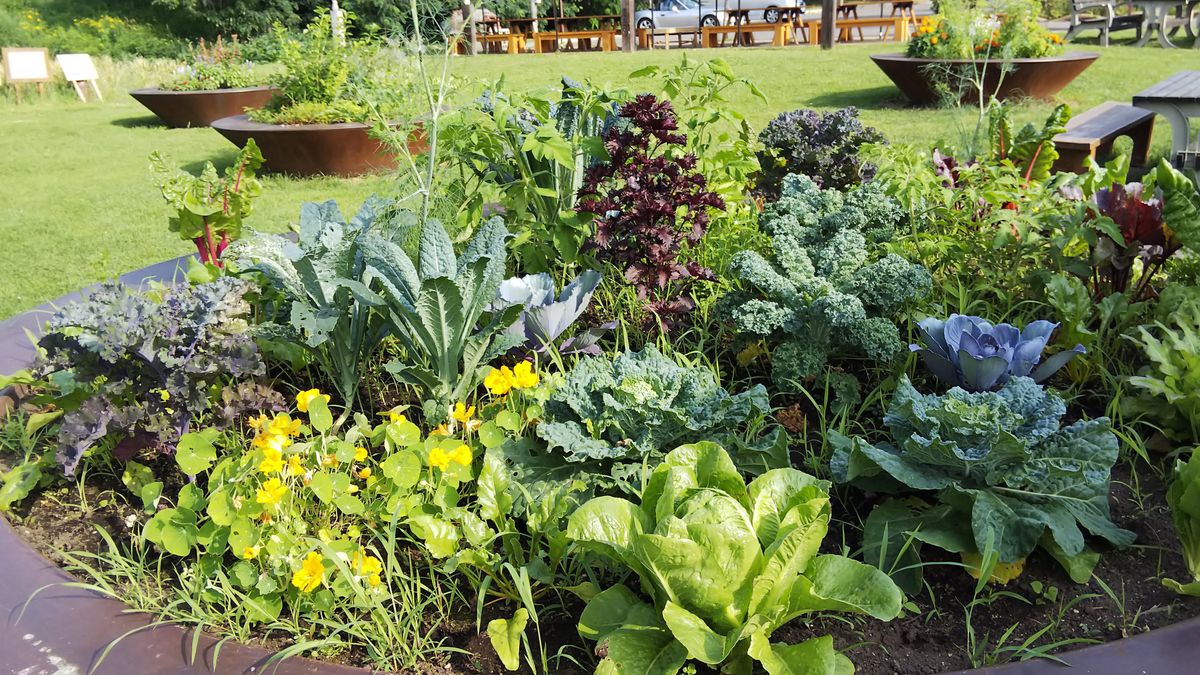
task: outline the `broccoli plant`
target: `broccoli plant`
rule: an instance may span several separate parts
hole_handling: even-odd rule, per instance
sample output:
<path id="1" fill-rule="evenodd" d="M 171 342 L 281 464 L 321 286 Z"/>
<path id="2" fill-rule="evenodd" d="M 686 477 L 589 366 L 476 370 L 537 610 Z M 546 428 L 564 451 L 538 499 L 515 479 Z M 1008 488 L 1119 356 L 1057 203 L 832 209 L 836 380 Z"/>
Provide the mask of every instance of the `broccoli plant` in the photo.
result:
<path id="1" fill-rule="evenodd" d="M 677 131 L 678 124 L 670 102 L 642 94 L 622 107 L 620 113 L 623 123 L 607 130 L 602 138 L 610 160 L 587 168 L 576 211 L 595 215 L 596 232 L 585 248 L 600 260 L 616 265 L 651 311 L 660 317 L 689 312 L 695 305 L 688 288 L 696 280 L 713 281 L 714 273 L 694 260 L 682 259 L 684 245 L 694 246 L 700 242 L 708 226 L 710 209 L 725 209 L 725 202 L 708 188 L 705 176 L 697 170 L 696 156 L 682 152 L 687 137 Z"/>
<path id="2" fill-rule="evenodd" d="M 891 318 L 915 300 L 931 292 L 931 277 L 925 269 L 894 254 L 878 256 L 879 243 L 891 238 L 903 215 L 897 203 L 869 184 L 846 192 L 819 189 L 810 178 L 791 175 L 784 180 L 781 200 L 766 208 L 759 222 L 772 240 L 773 261 L 754 251 L 742 251 L 732 259 L 731 270 L 743 283 L 744 290 L 731 293 L 721 300 L 721 311 L 742 334 L 765 339 L 772 345 L 772 376 L 777 385 L 794 390 L 802 379 L 819 374 L 831 357 L 860 353 L 875 361 L 888 361 L 903 349 L 898 329 Z"/>
<path id="3" fill-rule="evenodd" d="M 170 452 L 181 435 L 187 432 L 194 416 L 210 410 L 213 392 L 228 380 L 261 374 L 264 368 L 246 320 L 251 308 L 245 296 L 254 286 L 243 280 L 223 276 L 212 283 L 170 288 L 159 293 L 140 293 L 114 282 L 102 285 L 80 302 L 62 308 L 49 321 L 47 331 L 38 344 L 45 354 L 35 373 L 55 385 L 72 407 L 61 420 L 58 459 L 66 474 L 71 476 L 85 451 L 110 434 L 126 434 L 116 453 L 128 456 L 145 447 Z"/>
<path id="4" fill-rule="evenodd" d="M 764 147 L 758 152 L 761 171 L 757 185 L 760 191 L 772 198 L 778 197 L 785 177 L 790 174 L 806 175 L 823 188 L 847 189 L 873 177 L 876 168 L 859 160 L 858 151 L 861 145 L 884 142 L 884 136 L 872 127 L 866 127 L 859 121 L 857 108 L 848 107 L 826 113 L 806 109 L 784 112 L 772 120 L 760 134 L 759 139 Z"/>

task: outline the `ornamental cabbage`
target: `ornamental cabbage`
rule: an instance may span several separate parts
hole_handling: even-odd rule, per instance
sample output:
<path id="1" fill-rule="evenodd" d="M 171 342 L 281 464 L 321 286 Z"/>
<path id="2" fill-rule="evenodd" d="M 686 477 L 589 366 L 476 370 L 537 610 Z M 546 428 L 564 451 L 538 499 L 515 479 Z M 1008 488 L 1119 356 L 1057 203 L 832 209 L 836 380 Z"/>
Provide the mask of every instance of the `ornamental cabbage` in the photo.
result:
<path id="1" fill-rule="evenodd" d="M 777 428 L 755 440 L 751 432 L 770 411 L 770 399 L 762 384 L 734 395 L 721 388 L 708 368 L 680 366 L 650 345 L 639 352 L 626 352 L 611 360 L 606 357 L 590 357 L 579 361 L 544 405 L 544 419 L 536 428 L 537 436 L 546 444 L 545 452 L 523 456 L 510 455 L 520 472 L 530 476 L 533 493 L 541 492 L 532 483 L 553 484 L 578 478 L 597 491 L 635 492 L 641 488 L 643 470 L 654 468 L 669 448 L 688 442 L 715 438 L 735 449 L 740 469 L 753 473 L 788 465 L 785 435 Z"/>
<path id="2" fill-rule="evenodd" d="M 875 361 L 890 361 L 902 348 L 899 332 L 892 318 L 912 302 L 930 293 L 932 282 L 927 270 L 894 254 L 879 256 L 879 244 L 890 239 L 903 216 L 899 205 L 870 183 L 845 193 L 820 189 L 807 177 L 791 175 L 785 178 L 781 200 L 767 207 L 759 222 L 772 239 L 773 261 L 752 250 L 736 253 L 729 267 L 747 290 L 731 293 L 721 300 L 721 311 L 742 334 L 768 339 L 775 348 L 771 359 L 775 384 L 794 390 L 802 379 L 818 374 L 832 357 L 859 353 Z"/>
<path id="3" fill-rule="evenodd" d="M 508 328 L 506 332 L 524 338 L 526 346 L 541 352 L 550 347 L 559 336 L 571 326 L 586 309 L 601 278 L 599 271 L 587 270 L 566 285 L 556 299 L 553 277 L 546 273 L 513 277 L 502 282 L 489 311 L 495 312 L 517 304 L 524 307 L 517 321 Z M 587 330 L 564 342 L 557 350 L 561 353 L 600 353 L 596 343 L 603 334 L 604 327 Z"/>
<path id="4" fill-rule="evenodd" d="M 938 505 L 921 508 L 901 527 L 890 527 L 889 531 L 916 539 L 956 553 L 979 554 L 994 551 L 1002 563 L 1018 563 L 1040 545 L 1064 565 L 1077 581 L 1085 579 L 1099 557 L 1087 549 L 1082 529 L 1119 547 L 1132 543 L 1135 535 L 1111 523 L 1108 504 L 1110 471 L 1118 456 L 1118 443 L 1107 418 L 1079 421 L 1063 428 L 1059 425 L 1067 407 L 1062 399 L 1026 377 L 1013 377 L 997 392 L 969 392 L 957 387 L 942 395 L 920 395 L 906 377 L 901 380 L 885 419 L 895 442 L 872 445 L 862 439 L 829 434 L 834 450 L 830 465 L 835 480 L 875 491 L 895 493 L 925 492 Z"/>
<path id="5" fill-rule="evenodd" d="M 910 351 L 919 353 L 932 374 L 950 385 L 977 392 L 998 388 L 1014 376 L 1028 376 L 1040 383 L 1052 376 L 1077 354 L 1086 353 L 1082 345 L 1056 353 L 1038 366 L 1042 353 L 1058 324 L 1043 320 L 1033 321 L 1021 330 L 1007 323 L 995 325 L 979 317 L 952 314 L 947 320 L 928 318 L 918 323 L 922 345 L 909 344 Z"/>
<path id="6" fill-rule="evenodd" d="M 597 497 L 584 504 L 569 518 L 567 536 L 635 572 L 647 601 L 622 583 L 609 588 L 590 599 L 577 626 L 582 637 L 597 641 L 597 653 L 605 655 L 596 672 L 677 674 L 689 658 L 713 666 L 724 664 L 723 672 L 750 672 L 755 659 L 770 673 L 853 673 L 851 661 L 835 651 L 830 637 L 816 638 L 795 646 L 768 642 L 772 631 L 795 617 L 818 611 L 849 611 L 889 621 L 900 613 L 902 598 L 899 588 L 879 569 L 842 556 L 818 554 L 830 520 L 829 483 L 789 467 L 768 471 L 746 486 L 726 451 L 714 443 L 702 442 L 673 449 L 653 473 L 639 503 L 613 497 Z"/>

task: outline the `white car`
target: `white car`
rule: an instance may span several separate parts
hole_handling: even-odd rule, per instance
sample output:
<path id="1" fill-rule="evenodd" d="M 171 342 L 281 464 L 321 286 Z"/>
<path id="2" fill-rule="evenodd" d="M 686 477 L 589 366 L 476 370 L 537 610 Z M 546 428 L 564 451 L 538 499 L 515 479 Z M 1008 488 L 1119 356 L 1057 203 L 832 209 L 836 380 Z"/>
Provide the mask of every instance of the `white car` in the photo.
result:
<path id="1" fill-rule="evenodd" d="M 699 26 L 714 26 L 726 24 L 726 15 L 717 2 L 710 0 L 702 5 L 696 0 L 655 0 L 652 9 L 635 12 L 635 25 L 640 29 L 667 28 L 686 28 L 695 29 Z M 753 2 L 763 0 L 747 0 Z"/>
<path id="2" fill-rule="evenodd" d="M 806 10 L 806 0 L 742 0 L 741 7 L 758 9 L 762 7 L 761 11 L 753 11 L 748 13 L 748 23 L 778 23 L 789 18 L 789 14 L 783 9 L 795 9 L 802 13 Z M 738 7 L 736 1 L 725 0 L 725 9 L 735 11 Z"/>

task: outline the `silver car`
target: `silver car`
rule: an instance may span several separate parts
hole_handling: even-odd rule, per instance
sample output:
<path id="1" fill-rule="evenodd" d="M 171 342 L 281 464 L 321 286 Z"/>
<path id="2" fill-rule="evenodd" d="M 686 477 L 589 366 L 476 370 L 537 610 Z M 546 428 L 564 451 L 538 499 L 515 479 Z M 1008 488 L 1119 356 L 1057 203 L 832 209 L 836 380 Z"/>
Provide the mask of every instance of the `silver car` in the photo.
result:
<path id="1" fill-rule="evenodd" d="M 741 7 L 748 8 L 763 8 L 759 11 L 748 12 L 748 23 L 778 23 L 789 18 L 789 13 L 782 10 L 789 9 L 795 9 L 804 14 L 806 7 L 806 0 L 742 0 Z M 725 7 L 730 10 L 738 9 L 736 1 L 725 0 Z"/>
<path id="2" fill-rule="evenodd" d="M 726 23 L 726 14 L 718 3 L 711 0 L 702 4 L 694 0 L 655 0 L 652 9 L 635 12 L 635 25 L 640 29 L 667 28 L 686 28 L 695 29 L 699 26 L 716 26 Z M 746 0 L 750 2 L 760 2 L 763 0 Z"/>

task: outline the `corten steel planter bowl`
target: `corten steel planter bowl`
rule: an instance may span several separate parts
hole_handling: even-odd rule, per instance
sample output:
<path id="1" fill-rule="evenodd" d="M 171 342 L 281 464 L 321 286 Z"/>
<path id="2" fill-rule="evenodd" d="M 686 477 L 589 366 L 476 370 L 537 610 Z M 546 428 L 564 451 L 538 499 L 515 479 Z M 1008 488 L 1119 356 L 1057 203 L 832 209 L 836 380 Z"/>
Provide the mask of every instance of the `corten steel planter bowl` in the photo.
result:
<path id="1" fill-rule="evenodd" d="M 938 70 L 946 68 L 983 68 L 984 92 L 997 92 L 996 97 L 1001 100 L 1027 98 L 1051 99 L 1056 95 L 1097 59 L 1101 55 L 1093 52 L 1074 52 L 1063 55 L 1049 57 L 1014 59 L 1003 61 L 975 61 L 963 59 L 935 59 L 907 57 L 901 54 L 874 54 L 869 56 L 913 104 L 928 105 L 938 103 L 939 97 L 931 79 Z M 972 87 L 964 96 L 964 101 L 973 100 L 974 92 Z M 1011 68 L 1007 73 L 1003 72 L 1005 68 Z"/>
<path id="2" fill-rule="evenodd" d="M 242 113 L 247 109 L 261 108 L 278 92 L 277 88 L 266 86 L 245 88 L 177 92 L 155 88 L 139 89 L 128 92 L 134 99 L 153 112 L 167 125 L 174 128 L 205 127 L 215 120 Z"/>
<path id="3" fill-rule="evenodd" d="M 298 658 L 266 665 L 272 653 L 257 647 L 222 641 L 204 634 L 194 643 L 194 633 L 176 625 L 151 626 L 154 617 L 132 612 L 118 599 L 108 598 L 88 590 L 61 586 L 76 580 L 29 547 L 0 516 L 0 672 L 78 674 L 113 675 L 273 674 L 286 675 L 371 675 L 368 670 Z M 1200 618 L 1194 618 L 1141 635 L 1055 655 L 1061 662 L 1033 660 L 960 673 L 987 673 L 997 675 L 1182 675 L 1195 673 L 1200 656 Z M 31 366 L 36 355 L 25 330 L 37 335 L 54 309 L 81 298 L 81 292 L 61 297 L 27 313 L 0 322 L 0 373 L 9 373 Z M 186 278 L 187 256 L 154 265 L 120 277 L 126 285 L 141 287 L 152 281 L 183 283 Z M 113 645 L 97 667 L 96 662 L 109 646 Z"/>
<path id="4" fill-rule="evenodd" d="M 383 143 L 371 135 L 369 126 L 357 123 L 298 125 L 280 125 L 260 123 L 250 120 L 247 115 L 237 115 L 214 121 L 210 126 L 239 147 L 244 147 L 248 139 L 253 138 L 261 151 L 266 166 L 269 170 L 301 176 L 326 175 L 353 176 L 379 170 L 396 168 L 396 158 Z M 415 154 L 424 151 L 424 138 L 415 131 L 409 141 L 409 150 Z"/>

